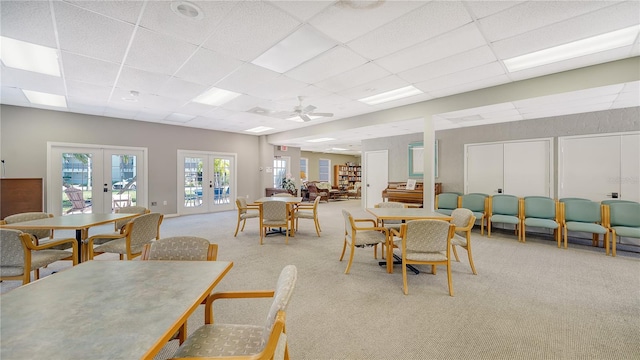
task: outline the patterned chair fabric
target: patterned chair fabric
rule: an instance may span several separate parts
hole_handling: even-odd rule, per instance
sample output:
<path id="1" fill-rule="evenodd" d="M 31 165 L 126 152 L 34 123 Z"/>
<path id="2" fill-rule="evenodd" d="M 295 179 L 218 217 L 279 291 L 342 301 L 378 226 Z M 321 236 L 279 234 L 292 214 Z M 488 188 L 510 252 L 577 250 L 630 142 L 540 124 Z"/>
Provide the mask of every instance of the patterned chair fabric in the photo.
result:
<path id="1" fill-rule="evenodd" d="M 318 212 L 317 210 L 319 202 L 321 198 L 320 197 L 316 197 L 312 205 L 306 204 L 301 204 L 296 207 L 294 213 L 295 225 L 296 231 L 298 231 L 299 219 L 309 219 L 314 221 L 315 229 L 319 238 L 321 229 L 318 218 Z"/>
<path id="2" fill-rule="evenodd" d="M 292 265 L 286 265 L 280 274 L 275 291 L 243 292 L 244 296 L 239 296 L 236 291 L 234 298 L 262 297 L 274 297 L 264 325 L 215 324 L 211 318 L 213 311 L 209 311 L 210 317 L 205 319 L 206 324 L 196 330 L 177 351 L 174 355 L 174 359 L 182 358 L 202 357 L 207 358 L 214 357 L 233 356 L 237 359 L 272 359 L 278 347 L 278 343 L 284 334 L 284 318 L 297 278 L 297 268 Z M 220 298 L 225 298 L 225 292 L 211 295 L 211 300 L 207 302 L 207 307 L 212 306 L 213 301 Z M 288 352 L 285 342 L 282 354 L 284 359 L 288 359 Z"/>
<path id="3" fill-rule="evenodd" d="M 91 237 L 88 244 L 89 250 L 89 258 L 93 259 L 95 253 L 115 253 L 120 254 L 120 259 L 123 259 L 126 254 L 126 259 L 130 260 L 141 254 L 144 245 L 160 238 L 159 233 L 160 226 L 163 219 L 163 215 L 159 213 L 151 213 L 141 215 L 131 220 L 126 226 L 124 232 L 125 237 L 117 239 L 95 247 L 93 247 L 95 238 Z"/>
<path id="4" fill-rule="evenodd" d="M 205 238 L 190 236 L 178 236 L 174 237 L 170 237 L 157 240 L 144 246 L 149 250 L 142 256 L 141 260 L 160 260 L 183 261 L 215 261 L 217 256 L 217 252 L 212 254 L 210 250 L 212 246 L 217 250 L 217 244 L 212 244 Z"/>
<path id="5" fill-rule="evenodd" d="M 406 206 L 402 203 L 396 202 L 382 202 L 374 205 L 377 208 L 403 208 Z M 389 229 L 395 229 L 399 231 L 401 223 L 402 224 L 402 220 L 385 220 L 381 225 Z"/>
<path id="6" fill-rule="evenodd" d="M 413 220 L 402 225 L 400 233 L 402 240 L 402 256 L 403 290 L 405 295 L 408 295 L 407 277 L 406 272 L 407 264 L 428 264 L 432 265 L 432 273 L 436 275 L 436 265 L 446 265 L 449 291 L 450 296 L 453 296 L 453 291 L 451 279 L 450 252 L 451 242 L 456 226 L 445 221 L 439 220 Z"/>
<path id="7" fill-rule="evenodd" d="M 378 244 L 387 245 L 389 244 L 389 229 L 377 225 L 376 220 L 371 218 L 355 220 L 350 212 L 344 209 L 342 210 L 345 226 L 345 234 L 342 253 L 339 260 L 342 261 L 348 245 L 350 249 L 350 255 L 345 274 L 348 274 L 353 261 L 354 251 L 356 247 L 374 246 L 374 257 L 376 257 L 377 247 Z M 355 222 L 368 224 L 370 226 L 358 226 Z"/>
<path id="8" fill-rule="evenodd" d="M 616 256 L 616 248 L 617 236 L 635 238 L 640 238 L 640 204 L 635 202 L 615 202 L 608 205 L 607 216 L 607 226 L 610 232 L 611 232 L 612 256 Z"/>
<path id="9" fill-rule="evenodd" d="M 355 199 L 361 197 L 361 182 L 355 182 L 352 189 L 348 189 L 347 192 L 348 195 L 347 196 L 348 199 L 352 197 Z"/>
<path id="10" fill-rule="evenodd" d="M 260 209 L 259 205 L 253 204 L 247 204 L 246 198 L 236 198 L 236 204 L 238 211 L 238 217 L 236 229 L 233 237 L 237 236 L 241 221 L 242 223 L 242 229 L 239 231 L 244 231 L 246 220 L 252 218 L 259 218 L 260 214 L 259 208 Z"/>
<path id="11" fill-rule="evenodd" d="M 260 220 L 261 224 L 261 232 L 260 243 L 262 246 L 263 239 L 266 235 L 266 231 L 268 228 L 279 227 L 284 227 L 286 232 L 286 238 L 285 243 L 288 244 L 289 234 L 290 230 L 293 228 L 291 218 L 290 220 L 289 205 L 283 201 L 277 201 L 267 201 L 262 203 L 261 218 Z"/>
<path id="12" fill-rule="evenodd" d="M 592 233 L 592 245 L 597 247 L 599 240 L 599 235 L 604 235 L 605 248 L 608 250 L 608 230 L 604 227 L 602 204 L 588 200 L 566 200 L 561 203 L 562 224 L 564 241 L 564 248 L 568 247 L 568 231 Z"/>
<path id="13" fill-rule="evenodd" d="M 526 226 L 545 228 L 554 230 L 554 235 L 559 249 L 561 246 L 559 208 L 558 202 L 554 199 L 542 196 L 528 196 L 523 198 L 522 219 L 522 238 L 522 242 L 526 242 Z"/>
<path id="14" fill-rule="evenodd" d="M 460 201 L 459 207 L 471 210 L 476 218 L 476 219 L 480 219 L 481 229 L 481 235 L 484 235 L 484 229 L 486 220 L 487 208 L 489 195 L 482 193 L 470 193 L 459 196 L 459 203 Z"/>
<path id="15" fill-rule="evenodd" d="M 72 238 L 58 240 L 42 245 L 34 245 L 34 238 L 31 234 L 25 233 L 18 230 L 8 229 L 0 229 L 0 280 L 22 280 L 24 285 L 30 282 L 30 272 L 34 271 L 34 278 L 38 280 L 39 274 L 38 270 L 43 267 L 57 261 L 72 259 L 73 265 L 77 265 L 78 254 L 76 239 Z M 73 250 L 73 252 L 62 250 L 54 249 L 54 247 L 64 244 L 68 244 Z"/>
<path id="16" fill-rule="evenodd" d="M 53 214 L 42 212 L 28 212 L 24 213 L 21 213 L 8 216 L 4 219 L 5 223 L 8 224 L 48 218 L 53 216 Z M 60 239 L 54 239 L 54 231 L 50 229 L 17 229 L 23 232 L 33 235 L 35 240 L 36 245 L 49 243 Z M 71 248 L 71 244 L 65 242 L 53 248 L 55 249 L 64 250 Z"/>
<path id="17" fill-rule="evenodd" d="M 101 245 L 114 240 L 123 238 L 127 235 L 124 234 L 124 229 L 127 223 L 133 219 L 126 219 L 124 220 L 120 220 L 115 222 L 115 231 L 111 233 L 99 234 L 93 236 L 93 245 Z M 146 214 L 150 213 L 150 210 L 144 207 L 140 206 L 129 206 L 114 210 L 116 213 L 137 214 Z"/>
<path id="18" fill-rule="evenodd" d="M 453 210 L 451 223 L 455 226 L 455 233 L 451 241 L 453 251 L 456 261 L 460 262 L 457 252 L 456 245 L 466 250 L 468 254 L 469 261 L 473 274 L 477 275 L 473 261 L 471 247 L 471 231 L 475 223 L 476 218 L 474 214 L 471 210 L 463 208 Z"/>

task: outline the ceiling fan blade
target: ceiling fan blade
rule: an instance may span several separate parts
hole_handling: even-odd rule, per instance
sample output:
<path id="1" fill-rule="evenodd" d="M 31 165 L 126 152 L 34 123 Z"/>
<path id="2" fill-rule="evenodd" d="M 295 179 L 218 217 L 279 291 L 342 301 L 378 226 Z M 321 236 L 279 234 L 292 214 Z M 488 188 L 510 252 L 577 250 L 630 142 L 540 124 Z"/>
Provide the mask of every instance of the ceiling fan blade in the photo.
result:
<path id="1" fill-rule="evenodd" d="M 306 122 L 311 121 L 311 117 L 310 119 L 306 114 L 300 114 L 299 116 L 302 120 Z"/>
<path id="2" fill-rule="evenodd" d="M 309 113 L 306 115 L 317 116 L 327 117 L 331 117 L 335 114 L 331 113 Z"/>
<path id="3" fill-rule="evenodd" d="M 316 109 L 316 107 L 312 105 L 309 105 L 305 107 L 302 111 L 304 113 L 308 113 Z"/>

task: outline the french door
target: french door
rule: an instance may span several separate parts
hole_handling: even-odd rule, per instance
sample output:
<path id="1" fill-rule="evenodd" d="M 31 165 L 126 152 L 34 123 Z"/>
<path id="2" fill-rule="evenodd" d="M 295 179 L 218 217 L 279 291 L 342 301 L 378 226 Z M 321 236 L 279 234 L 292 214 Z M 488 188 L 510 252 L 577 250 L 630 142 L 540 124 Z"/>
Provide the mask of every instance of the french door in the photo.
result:
<path id="1" fill-rule="evenodd" d="M 178 177 L 177 181 L 178 187 L 178 213 L 183 214 L 192 214 L 231 210 L 235 209 L 236 187 L 236 154 L 202 152 L 198 151 L 178 150 Z"/>
<path id="2" fill-rule="evenodd" d="M 111 213 L 122 207 L 136 205 L 147 206 L 146 175 L 146 148 L 129 148 L 102 146 L 48 143 L 47 196 L 47 206 L 48 212 L 58 215 L 65 215 L 77 213 Z"/>

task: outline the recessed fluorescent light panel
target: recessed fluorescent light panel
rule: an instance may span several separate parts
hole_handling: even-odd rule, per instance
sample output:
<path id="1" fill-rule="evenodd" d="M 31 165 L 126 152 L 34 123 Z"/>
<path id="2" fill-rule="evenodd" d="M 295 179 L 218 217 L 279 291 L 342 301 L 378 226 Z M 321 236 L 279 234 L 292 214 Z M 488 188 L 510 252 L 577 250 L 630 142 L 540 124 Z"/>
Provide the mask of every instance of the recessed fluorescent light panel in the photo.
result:
<path id="1" fill-rule="evenodd" d="M 256 133 L 264 132 L 270 130 L 274 129 L 270 127 L 261 126 L 250 129 L 244 131 Z"/>
<path id="2" fill-rule="evenodd" d="M 632 45 L 640 32 L 640 25 L 635 25 L 630 27 L 585 39 L 550 48 L 527 54 L 504 60 L 504 64 L 510 72 L 514 72 L 526 69 L 596 53 L 621 47 Z"/>
<path id="3" fill-rule="evenodd" d="M 331 148 L 331 150 L 336 151 L 345 151 L 348 149 L 342 148 Z"/>
<path id="4" fill-rule="evenodd" d="M 27 90 L 21 90 L 27 98 L 32 104 L 36 104 L 50 106 L 67 108 L 66 98 L 64 96 Z"/>
<path id="5" fill-rule="evenodd" d="M 391 101 L 400 99 L 424 93 L 422 91 L 412 86 L 405 87 L 393 90 L 387 92 L 364 98 L 357 100 L 370 105 L 373 105 Z"/>
<path id="6" fill-rule="evenodd" d="M 215 106 L 219 106 L 241 95 L 241 94 L 234 92 L 222 89 L 216 88 L 211 88 L 211 89 L 200 95 L 191 101 L 195 102 Z"/>
<path id="7" fill-rule="evenodd" d="M 302 27 L 252 61 L 253 64 L 281 73 L 284 73 L 310 59 L 334 47 L 336 43 L 320 34 L 310 26 L 307 25 Z"/>
<path id="8" fill-rule="evenodd" d="M 48 75 L 60 77 L 61 75 L 58 60 L 57 52 L 55 49 L 13 39 L 5 37 L 0 37 L 0 58 L 5 66 Z"/>
<path id="9" fill-rule="evenodd" d="M 319 139 L 307 140 L 307 142 L 317 143 L 315 142 L 323 142 L 335 140 L 335 138 L 317 138 Z"/>

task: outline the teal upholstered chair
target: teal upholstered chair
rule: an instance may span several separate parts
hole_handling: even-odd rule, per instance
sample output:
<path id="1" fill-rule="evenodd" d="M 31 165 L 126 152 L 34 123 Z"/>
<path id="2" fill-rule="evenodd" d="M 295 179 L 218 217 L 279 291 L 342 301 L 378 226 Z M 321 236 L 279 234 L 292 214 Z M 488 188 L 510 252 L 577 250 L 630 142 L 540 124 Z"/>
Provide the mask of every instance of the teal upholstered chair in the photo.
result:
<path id="1" fill-rule="evenodd" d="M 617 236 L 623 237 L 640 238 L 640 203 L 634 202 L 616 202 L 606 206 L 606 220 L 608 229 L 611 233 L 611 244 L 612 256 L 616 256 L 616 240 Z M 607 255 L 609 247 L 605 240 L 605 244 Z"/>
<path id="2" fill-rule="evenodd" d="M 522 242 L 526 242 L 526 227 L 529 226 L 550 229 L 554 229 L 554 238 L 556 241 L 559 249 L 561 246 L 561 238 L 559 210 L 559 206 L 557 201 L 551 198 L 542 196 L 528 196 L 523 198 L 522 219 L 522 225 L 521 234 Z"/>
<path id="3" fill-rule="evenodd" d="M 515 225 L 515 231 L 518 237 L 519 242 L 521 238 L 520 213 L 520 199 L 514 195 L 498 194 L 490 197 L 488 202 L 489 204 L 488 208 L 489 210 L 487 225 L 488 232 L 488 236 L 491 236 L 492 223 L 503 223 Z"/>
<path id="4" fill-rule="evenodd" d="M 489 195 L 481 193 L 470 193 L 459 196 L 459 203 L 458 207 L 461 208 L 467 209 L 472 211 L 475 218 L 480 220 L 481 228 L 481 235 L 485 234 L 484 233 L 484 228 L 487 216 L 487 208 Z"/>
<path id="5" fill-rule="evenodd" d="M 447 215 L 451 215 L 452 211 L 458 207 L 458 198 L 461 194 L 454 192 L 445 192 L 438 194 L 435 198 L 435 211 Z"/>
<path id="6" fill-rule="evenodd" d="M 568 231 L 592 233 L 593 246 L 598 246 L 599 238 L 600 234 L 604 235 L 604 244 L 608 245 L 608 231 L 603 225 L 603 212 L 601 203 L 588 200 L 563 200 L 560 204 L 564 242 L 564 248 L 567 248 L 568 236 Z"/>

